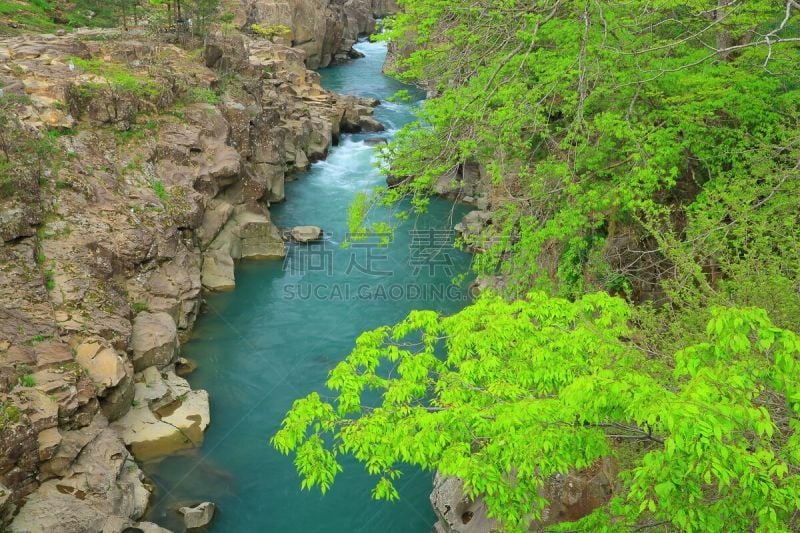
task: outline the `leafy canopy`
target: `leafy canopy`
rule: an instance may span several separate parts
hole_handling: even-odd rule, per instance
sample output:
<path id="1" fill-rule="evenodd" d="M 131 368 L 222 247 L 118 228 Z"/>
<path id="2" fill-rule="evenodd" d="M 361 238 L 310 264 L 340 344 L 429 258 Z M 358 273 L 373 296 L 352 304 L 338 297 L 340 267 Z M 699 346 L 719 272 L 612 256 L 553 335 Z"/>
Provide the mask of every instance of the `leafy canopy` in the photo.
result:
<path id="1" fill-rule="evenodd" d="M 800 340 L 794 333 L 774 327 L 762 310 L 716 308 L 707 328 L 707 340 L 662 360 L 653 360 L 628 342 L 630 307 L 623 300 L 598 292 L 571 302 L 536 292 L 512 302 L 487 294 L 456 315 L 444 318 L 431 311 L 414 311 L 401 323 L 361 334 L 352 353 L 331 372 L 327 385 L 335 394 L 331 402 L 314 393 L 296 402 L 271 442 L 283 453 L 295 452 L 295 464 L 306 488 L 328 489 L 341 469 L 339 458 L 348 453 L 363 463 L 368 472 L 378 478 L 373 495 L 379 499 L 396 499 L 393 482 L 402 474 L 402 465 L 414 465 L 464 479 L 468 496 L 483 496 L 492 514 L 510 531 L 525 530 L 531 517 L 537 518 L 546 503 L 537 492 L 551 475 L 590 466 L 604 456 L 615 455 L 622 466 L 622 489 L 609 506 L 584 520 L 595 527 L 637 523 L 643 520 L 665 521 L 686 530 L 758 529 L 774 531 L 788 528 L 800 502 L 798 415 L 800 408 L 798 369 Z"/>
<path id="2" fill-rule="evenodd" d="M 470 245 L 484 251 L 477 260 L 479 274 L 502 274 L 509 279 L 508 294 L 524 295 L 532 285 L 567 297 L 598 289 L 631 293 L 637 299 L 662 290 L 673 300 L 695 297 L 686 291 L 699 291 L 706 296 L 713 288 L 704 277 L 710 269 L 724 276 L 759 270 L 798 281 L 798 212 L 795 201 L 800 191 L 800 69 L 800 5 L 793 1 L 636 1 L 622 3 L 549 0 L 538 2 L 479 0 L 406 0 L 388 35 L 407 56 L 397 61 L 401 77 L 422 83 L 440 94 L 424 104 L 419 122 L 402 130 L 385 155 L 392 174 L 405 184 L 382 194 L 387 203 L 409 195 L 421 209 L 439 177 L 467 160 L 481 164 L 496 187 L 491 230 L 470 238 Z"/>

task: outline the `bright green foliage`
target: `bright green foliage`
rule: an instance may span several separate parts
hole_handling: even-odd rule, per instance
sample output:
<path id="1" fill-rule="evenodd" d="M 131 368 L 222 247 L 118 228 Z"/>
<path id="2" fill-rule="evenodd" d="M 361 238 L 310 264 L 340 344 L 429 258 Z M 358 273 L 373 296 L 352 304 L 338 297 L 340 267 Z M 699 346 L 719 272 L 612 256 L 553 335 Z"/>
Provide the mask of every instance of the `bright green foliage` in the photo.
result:
<path id="1" fill-rule="evenodd" d="M 467 162 L 484 167 L 494 188 L 490 227 L 465 243 L 480 251 L 475 262 L 479 274 L 499 275 L 506 283 L 503 296 L 485 295 L 452 318 L 416 311 L 400 324 L 364 333 L 347 359 L 333 370 L 327 383 L 336 398 L 330 403 L 316 393 L 297 401 L 272 441 L 276 449 L 292 454 L 304 487 L 327 489 L 341 470 L 340 457 L 352 454 L 376 477 L 375 498 L 396 499 L 394 483 L 408 465 L 462 478 L 469 496 L 482 497 L 507 530 L 525 530 L 546 504 L 538 491 L 554 474 L 592 466 L 601 458 L 614 455 L 621 467 L 620 489 L 609 504 L 570 528 L 585 531 L 661 526 L 689 531 L 797 531 L 800 512 L 799 368 L 800 298 L 800 5 L 794 0 L 633 0 L 619 3 L 566 0 L 401 0 L 404 11 L 388 24 L 388 38 L 409 55 L 397 59 L 399 74 L 439 94 L 423 104 L 418 122 L 403 129 L 382 156 L 397 186 L 356 198 L 348 219 L 351 232 L 370 227 L 371 206 L 409 200 L 412 208 L 425 209 L 437 180 Z M 634 306 L 597 290 L 610 291 L 642 305 Z"/>
<path id="2" fill-rule="evenodd" d="M 469 243 L 485 251 L 476 262 L 479 273 L 504 274 L 510 279 L 509 294 L 522 295 L 534 285 L 571 297 L 588 290 L 665 292 L 672 301 L 706 297 L 718 279 L 769 268 L 773 275 L 798 282 L 800 228 L 796 199 L 800 193 L 800 106 L 800 8 L 796 3 L 770 0 L 740 2 L 696 1 L 639 1 L 619 3 L 573 1 L 405 0 L 388 36 L 413 53 L 398 62 L 403 78 L 423 81 L 441 93 L 424 104 L 419 123 L 402 130 L 386 155 L 393 175 L 415 178 L 387 194 L 390 201 L 410 194 L 420 208 L 438 177 L 466 160 L 484 165 L 501 192 L 503 206 L 494 211 L 492 230 Z"/>
<path id="3" fill-rule="evenodd" d="M 414 465 L 464 479 L 468 495 L 483 496 L 491 513 L 510 531 L 524 531 L 545 505 L 537 490 L 554 474 L 587 467 L 608 454 L 620 460 L 622 489 L 609 505 L 586 518 L 578 530 L 623 529 L 638 523 L 666 523 L 687 531 L 751 530 L 774 531 L 793 529 L 800 499 L 800 437 L 794 432 L 800 422 L 800 339 L 793 333 L 773 326 L 763 310 L 716 308 L 707 326 L 706 339 L 671 356 L 651 357 L 631 344 L 630 307 L 622 300 L 598 292 L 572 302 L 535 292 L 512 303 L 489 293 L 455 316 L 442 317 L 431 311 L 412 312 L 404 322 L 361 334 L 352 353 L 331 372 L 327 385 L 336 395 L 332 404 L 314 393 L 296 402 L 271 442 L 281 453 L 293 452 L 303 487 L 327 489 L 341 470 L 339 459 L 344 454 L 354 455 L 377 480 L 373 495 L 381 500 L 398 498 L 393 483 L 402 473 L 402 465 Z"/>
<path id="4" fill-rule="evenodd" d="M 48 269 L 44 271 L 44 275 L 45 287 L 48 291 L 52 291 L 55 287 L 55 275 L 52 269 Z"/>
<path id="5" fill-rule="evenodd" d="M 18 407 L 10 403 L 0 402 L 0 431 L 18 422 L 20 418 L 20 412 Z"/>
<path id="6" fill-rule="evenodd" d="M 193 102 L 201 102 L 216 105 L 221 99 L 219 94 L 212 89 L 200 87 L 191 87 L 189 90 L 189 100 Z"/>
<path id="7" fill-rule="evenodd" d="M 249 27 L 255 34 L 263 38 L 273 41 L 277 37 L 289 37 L 292 33 L 292 29 L 284 25 L 279 24 L 267 25 L 253 24 Z"/>
<path id="8" fill-rule="evenodd" d="M 148 75 L 137 73 L 125 66 L 119 64 L 107 62 L 101 59 L 84 59 L 72 56 L 71 61 L 80 69 L 92 74 L 105 78 L 106 83 L 91 84 L 86 90 L 91 91 L 91 89 L 100 90 L 105 86 L 116 92 L 123 93 L 130 93 L 143 98 L 159 96 L 161 89 Z"/>
<path id="9" fill-rule="evenodd" d="M 344 245 L 349 246 L 353 242 L 362 241 L 370 237 L 374 237 L 378 238 L 381 244 L 385 245 L 390 242 L 393 231 L 393 226 L 388 222 L 375 220 L 368 222 L 371 210 L 374 205 L 375 198 L 368 194 L 363 192 L 357 192 L 349 208 L 347 221 L 348 227 L 348 235 Z"/>
<path id="10" fill-rule="evenodd" d="M 167 204 L 169 201 L 169 194 L 167 190 L 162 181 L 158 180 L 154 180 L 151 184 L 152 189 L 155 194 L 159 199 L 163 203 Z"/>

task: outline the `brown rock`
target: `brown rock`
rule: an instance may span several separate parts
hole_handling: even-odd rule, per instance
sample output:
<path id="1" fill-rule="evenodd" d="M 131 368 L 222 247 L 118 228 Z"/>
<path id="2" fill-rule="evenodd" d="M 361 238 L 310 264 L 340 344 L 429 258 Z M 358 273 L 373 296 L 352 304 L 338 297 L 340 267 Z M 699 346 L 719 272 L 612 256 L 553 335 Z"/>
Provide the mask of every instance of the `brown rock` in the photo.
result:
<path id="1" fill-rule="evenodd" d="M 139 371 L 149 366 L 157 366 L 162 367 L 172 362 L 176 354 L 178 346 L 177 331 L 174 319 L 167 313 L 158 313 L 142 312 L 134 319 L 130 345 L 134 370 Z"/>
<path id="2" fill-rule="evenodd" d="M 117 386 L 126 376 L 125 365 L 124 359 L 112 348 L 104 347 L 98 343 L 85 343 L 78 346 L 76 350 L 76 360 L 79 365 L 86 370 L 90 377 L 98 388 L 98 394 L 102 396 L 104 391 L 108 388 Z"/>
<path id="3" fill-rule="evenodd" d="M 72 362 L 73 358 L 71 348 L 67 345 L 60 342 L 48 342 L 37 344 L 34 350 L 36 357 L 36 368 L 40 369 L 60 366 L 66 363 Z"/>

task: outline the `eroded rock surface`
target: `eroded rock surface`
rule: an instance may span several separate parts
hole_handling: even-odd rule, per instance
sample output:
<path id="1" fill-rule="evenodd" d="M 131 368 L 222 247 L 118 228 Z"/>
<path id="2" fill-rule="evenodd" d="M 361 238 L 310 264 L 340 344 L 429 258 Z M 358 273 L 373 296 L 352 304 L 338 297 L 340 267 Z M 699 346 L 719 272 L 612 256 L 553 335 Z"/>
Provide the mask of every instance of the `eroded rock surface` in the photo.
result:
<path id="1" fill-rule="evenodd" d="M 182 507 L 178 510 L 183 516 L 187 529 L 194 529 L 203 527 L 209 524 L 214 517 L 215 509 L 215 504 L 210 502 L 205 502 L 193 507 Z"/>
<path id="2" fill-rule="evenodd" d="M 584 470 L 556 476 L 546 482 L 540 495 L 548 500 L 549 505 L 543 510 L 541 520 L 532 522 L 529 531 L 538 531 L 547 526 L 563 522 L 575 521 L 588 515 L 596 509 L 608 503 L 618 486 L 617 476 L 618 467 L 612 458 L 602 458 L 593 466 Z M 463 483 L 459 478 L 443 476 L 437 473 L 434 480 L 434 488 L 429 498 L 439 520 L 434 527 L 435 533 L 478 533 L 499 532 L 500 528 L 496 520 L 489 517 L 486 502 L 481 498 L 472 499 L 465 496 Z"/>
<path id="3" fill-rule="evenodd" d="M 268 26 L 278 24 L 291 28 L 289 35 L 281 36 L 284 42 L 305 52 L 307 67 L 314 69 L 345 61 L 358 56 L 352 48 L 359 37 L 374 33 L 377 19 L 399 11 L 396 0 L 247 0 L 241 3 L 238 13 L 238 22 L 245 24 L 257 23 Z"/>
<path id="4" fill-rule="evenodd" d="M 97 414 L 87 430 L 76 430 L 65 432 L 57 455 L 47 463 L 49 476 L 59 476 L 43 482 L 22 507 L 11 526 L 12 532 L 92 531 L 118 531 L 127 526 L 134 526 L 137 520 L 144 514 L 150 493 L 143 481 L 143 474 L 115 432 L 111 430 L 102 414 Z"/>
<path id="5" fill-rule="evenodd" d="M 202 444 L 204 432 L 210 421 L 208 392 L 201 390 L 192 390 L 186 380 L 176 375 L 172 367 L 163 371 L 152 365 L 136 376 L 135 391 L 133 406 L 124 417 L 112 424 L 136 458 L 143 461 L 169 454 L 181 449 L 196 447 Z"/>

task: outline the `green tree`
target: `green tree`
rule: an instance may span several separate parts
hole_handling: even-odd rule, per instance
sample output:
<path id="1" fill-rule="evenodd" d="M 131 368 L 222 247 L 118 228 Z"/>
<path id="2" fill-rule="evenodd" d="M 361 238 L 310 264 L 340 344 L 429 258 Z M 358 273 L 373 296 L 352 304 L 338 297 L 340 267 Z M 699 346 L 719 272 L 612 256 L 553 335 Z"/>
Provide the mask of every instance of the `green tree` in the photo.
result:
<path id="1" fill-rule="evenodd" d="M 800 420 L 799 339 L 794 333 L 774 327 L 762 310 L 716 308 L 707 326 L 707 339 L 672 355 L 654 358 L 626 341 L 633 334 L 628 324 L 631 310 L 624 301 L 598 292 L 572 302 L 534 293 L 513 302 L 488 294 L 455 316 L 443 317 L 428 311 L 412 312 L 404 322 L 361 334 L 352 353 L 331 372 L 327 385 L 335 394 L 331 403 L 315 392 L 295 403 L 272 442 L 279 451 L 293 453 L 303 487 L 327 490 L 339 472 L 341 455 L 354 455 L 377 480 L 373 495 L 381 500 L 398 498 L 393 482 L 402 475 L 402 465 L 413 465 L 462 478 L 468 495 L 484 497 L 490 512 L 510 531 L 524 531 L 546 504 L 537 491 L 550 476 L 591 465 L 600 457 L 615 455 L 621 463 L 624 489 L 609 505 L 586 518 L 580 529 L 620 529 L 643 524 L 669 524 L 688 531 L 795 530 L 800 503 L 800 436 L 795 432 Z"/>
<path id="2" fill-rule="evenodd" d="M 531 285 L 573 297 L 588 289 L 611 289 L 624 278 L 639 294 L 666 291 L 673 301 L 709 296 L 717 279 L 759 269 L 780 255 L 776 274 L 798 282 L 797 216 L 792 199 L 800 193 L 800 136 L 798 132 L 800 12 L 797 2 L 637 1 L 622 4 L 576 1 L 407 0 L 388 34 L 403 49 L 415 50 L 398 63 L 402 76 L 437 90 L 441 96 L 424 103 L 419 122 L 404 129 L 386 153 L 392 174 L 405 184 L 382 194 L 388 203 L 410 194 L 418 208 L 424 208 L 436 179 L 466 160 L 483 164 L 501 192 L 503 206 L 494 212 L 492 231 L 475 237 L 472 246 L 487 250 L 477 261 L 478 272 L 507 275 L 511 294 L 524 295 Z M 637 242 L 620 251 L 619 234 L 633 234 Z M 782 242 L 768 251 L 772 237 Z M 557 268 L 539 268 L 556 262 Z"/>
<path id="3" fill-rule="evenodd" d="M 206 32 L 209 24 L 216 19 L 219 9 L 219 0 L 189 0 L 186 4 L 184 11 L 192 21 L 192 32 L 196 35 L 201 35 Z"/>

